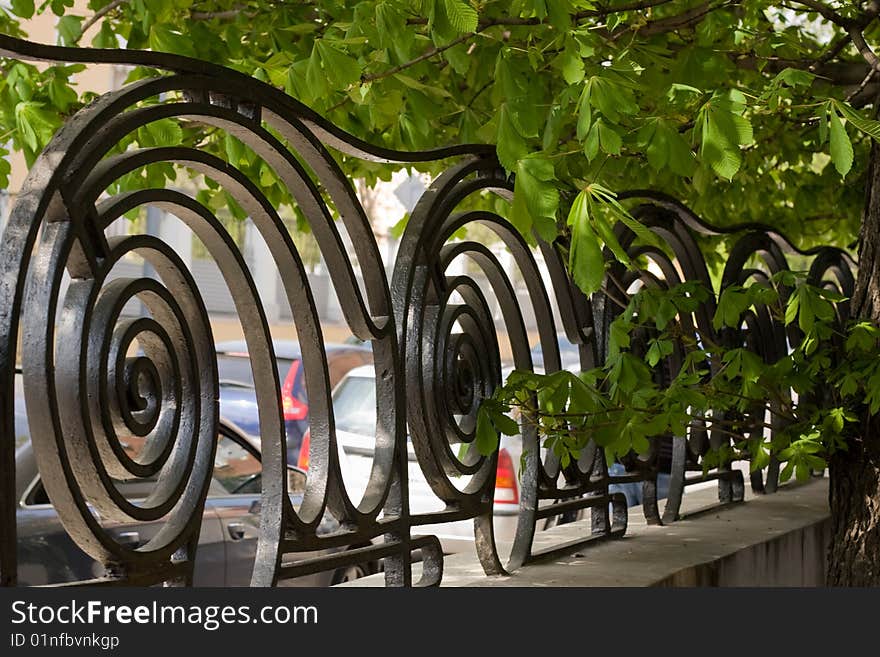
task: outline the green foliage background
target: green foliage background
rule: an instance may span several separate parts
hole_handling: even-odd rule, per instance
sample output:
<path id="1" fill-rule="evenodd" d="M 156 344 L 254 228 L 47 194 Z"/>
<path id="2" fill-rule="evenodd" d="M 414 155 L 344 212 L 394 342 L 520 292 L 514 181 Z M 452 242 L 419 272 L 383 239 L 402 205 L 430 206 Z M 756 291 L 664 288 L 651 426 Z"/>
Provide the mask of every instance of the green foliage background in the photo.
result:
<path id="1" fill-rule="evenodd" d="M 71 0 L 16 0 L 0 17 L 0 30 L 17 34 L 17 21 L 40 11 L 58 14 L 59 44 L 139 48 L 183 54 L 230 66 L 281 88 L 358 137 L 390 148 L 419 149 L 464 142 L 496 143 L 503 166 L 519 175 L 515 223 L 549 236 L 565 216 L 574 192 L 596 182 L 611 190 L 648 187 L 667 191 L 713 222 L 725 225 L 746 219 L 766 221 L 793 235 L 802 246 L 824 243 L 850 244 L 855 238 L 861 206 L 867 133 L 880 130 L 851 108 L 872 102 L 858 86 L 869 68 L 848 42 L 840 47 L 843 30 L 800 3 L 658 0 L 595 2 L 580 0 L 408 0 L 314 1 L 90 0 L 87 11 L 75 11 Z M 68 84 L 75 67 L 54 65 L 41 74 L 31 65 L 6 61 L 0 89 L 0 122 L 15 146 L 33 156 L 79 102 Z M 388 171 L 371 163 L 347 162 L 353 175 L 386 176 Z M 97 25 L 97 35 L 87 44 L 81 29 Z"/>

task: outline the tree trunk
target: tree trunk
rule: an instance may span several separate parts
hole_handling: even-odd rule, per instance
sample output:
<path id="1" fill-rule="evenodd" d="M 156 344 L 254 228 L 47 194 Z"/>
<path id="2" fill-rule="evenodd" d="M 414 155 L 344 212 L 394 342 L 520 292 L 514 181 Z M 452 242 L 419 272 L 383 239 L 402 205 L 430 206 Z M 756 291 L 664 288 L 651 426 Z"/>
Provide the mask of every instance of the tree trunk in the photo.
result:
<path id="1" fill-rule="evenodd" d="M 830 504 L 832 533 L 828 556 L 827 586 L 880 586 L 880 417 L 870 417 L 866 408 L 862 413 L 858 434 L 848 439 L 849 450 L 832 456 L 830 467 Z M 880 148 L 875 141 L 872 146 L 868 170 L 866 196 L 859 241 L 859 269 L 851 307 L 853 316 L 880 323 Z"/>

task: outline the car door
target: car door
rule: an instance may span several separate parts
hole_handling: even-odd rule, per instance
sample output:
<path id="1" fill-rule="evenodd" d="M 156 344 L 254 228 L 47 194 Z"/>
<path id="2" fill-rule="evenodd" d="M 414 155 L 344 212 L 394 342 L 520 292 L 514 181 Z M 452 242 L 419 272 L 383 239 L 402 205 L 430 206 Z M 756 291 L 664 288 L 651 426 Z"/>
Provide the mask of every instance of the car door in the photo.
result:
<path id="1" fill-rule="evenodd" d="M 19 578 L 20 585 L 36 585 L 80 581 L 102 576 L 103 568 L 76 545 L 65 530 L 55 509 L 50 502 L 38 477 L 21 500 L 17 514 Z M 201 525 L 193 584 L 199 586 L 220 586 L 224 584 L 225 547 L 219 521 L 215 512 L 206 505 Z M 153 538 L 162 526 L 161 522 L 152 523 L 110 524 L 107 529 L 117 542 L 136 548 Z M 121 492 L 132 499 L 143 498 L 143 483 L 127 485 L 124 481 L 119 487 Z"/>
<path id="2" fill-rule="evenodd" d="M 223 570 L 225 559 L 225 546 L 217 514 L 206 504 L 201 524 L 193 578 L 193 586 L 224 586 Z M 164 520 L 151 523 L 130 523 L 114 525 L 109 530 L 117 542 L 136 548 L 146 544 L 163 528 Z M 117 482 L 118 490 L 129 500 L 135 503 L 146 498 L 155 487 L 155 480 L 151 478 L 141 478 Z M 120 443 L 132 458 L 142 449 L 141 438 L 129 437 Z M 209 490 L 208 496 L 217 487 L 212 480 Z"/>
<path id="3" fill-rule="evenodd" d="M 103 568 L 80 549 L 67 533 L 48 497 L 37 471 L 30 442 L 15 452 L 17 475 L 31 481 L 21 495 L 17 515 L 19 570 L 19 581 L 24 585 L 32 585 L 80 581 L 102 576 Z M 225 579 L 225 544 L 219 520 L 213 509 L 206 505 L 201 524 L 194 576 L 194 584 L 204 586 L 223 586 Z M 163 522 L 159 521 L 154 523 L 106 523 L 105 527 L 118 543 L 124 544 L 134 549 L 144 545 L 161 530 Z M 155 486 L 155 481 L 149 478 L 116 481 L 118 491 L 134 503 L 145 498 Z M 143 439 L 129 437 L 119 444 L 134 458 L 142 446 Z M 218 487 L 212 482 L 211 491 Z"/>
<path id="4" fill-rule="evenodd" d="M 208 506 L 218 519 L 225 548 L 225 586 L 248 586 L 250 582 L 259 534 L 261 481 L 262 467 L 256 450 L 231 432 L 220 432 L 215 460 L 214 481 L 217 489 L 208 499 Z"/>

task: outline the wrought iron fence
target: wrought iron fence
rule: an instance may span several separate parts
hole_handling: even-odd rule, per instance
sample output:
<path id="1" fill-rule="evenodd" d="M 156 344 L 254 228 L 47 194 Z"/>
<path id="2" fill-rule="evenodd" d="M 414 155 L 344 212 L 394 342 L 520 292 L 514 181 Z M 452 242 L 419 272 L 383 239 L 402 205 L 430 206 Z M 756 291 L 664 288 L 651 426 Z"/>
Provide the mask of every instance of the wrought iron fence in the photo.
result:
<path id="1" fill-rule="evenodd" d="M 210 63 L 155 53 L 49 47 L 0 35 L 0 55 L 19 59 L 145 65 L 167 72 L 108 93 L 70 117 L 31 168 L 0 242 L 0 473 L 0 573 L 4 584 L 16 584 L 16 517 L 14 375 L 20 360 L 33 448 L 46 490 L 70 537 L 106 571 L 87 583 L 168 584 L 190 582 L 218 432 L 218 377 L 210 323 L 193 278 L 173 250 L 153 235 L 105 237 L 105 227 L 130 210 L 155 205 L 184 221 L 215 258 L 234 299 L 248 345 L 258 399 L 263 469 L 259 541 L 252 583 L 257 586 L 381 558 L 387 585 L 411 585 L 414 552 L 422 563 L 421 585 L 435 585 L 442 579 L 443 553 L 436 535 L 417 536 L 419 526 L 473 519 L 477 554 L 487 574 L 504 573 L 546 555 L 531 548 L 538 521 L 588 509 L 593 519 L 584 541 L 623 535 L 628 511 L 622 495 L 609 493 L 609 483 L 642 480 L 649 522 L 671 522 L 678 518 L 684 487 L 693 482 L 717 478 L 722 503 L 743 499 L 743 475 L 729 468 L 703 473 L 701 457 L 722 439 L 703 430 L 671 442 L 671 486 L 662 515 L 657 505 L 654 461 L 621 478 L 609 475 L 600 451 L 592 443 L 577 462 L 563 469 L 552 454 L 542 455 L 534 428 L 523 427 L 517 527 L 509 557 L 500 556 L 493 533 L 493 499 L 498 453 L 482 457 L 474 447 L 475 416 L 480 401 L 502 381 L 499 342 L 486 295 L 496 297 L 517 369 L 533 368 L 521 308 L 511 282 L 513 276 L 482 243 L 453 239 L 461 228 L 476 222 L 490 229 L 510 249 L 538 321 L 545 372 L 562 368 L 550 298 L 555 295 L 564 334 L 579 348 L 582 369 L 603 364 L 607 329 L 635 278 L 663 286 L 694 279 L 712 285 L 695 236 L 721 233 L 666 196 L 648 192 L 629 192 L 637 216 L 666 243 L 668 250 L 637 245 L 623 225 L 617 231 L 625 248 L 656 263 L 655 273 L 608 268 L 618 284 L 589 299 L 572 283 L 557 247 L 536 239 L 551 276 L 546 286 L 529 243 L 500 214 L 465 209 L 468 200 L 488 192 L 509 201 L 514 187 L 489 146 L 464 145 L 424 152 L 396 152 L 372 146 L 338 129 L 295 100 L 266 84 Z M 362 499 L 353 499 L 343 483 L 323 338 L 304 267 L 287 229 L 262 191 L 232 164 L 204 151 L 184 146 L 113 150 L 125 136 L 158 119 L 202 123 L 236 137 L 274 169 L 310 222 L 352 333 L 373 345 L 377 414 L 371 476 Z M 221 185 L 247 212 L 268 245 L 282 279 L 302 351 L 310 409 L 310 466 L 302 500 L 295 507 L 287 491 L 285 436 L 271 336 L 254 282 L 238 248 L 209 208 L 179 191 L 158 188 L 108 195 L 117 178 L 153 163 L 178 164 Z M 454 162 L 424 193 L 407 224 L 389 281 L 365 214 L 332 152 L 367 160 L 403 164 L 449 159 Z M 797 251 L 787 239 L 762 225 L 744 225 L 724 272 L 723 286 L 761 278 L 787 267 L 785 254 Z M 783 354 L 795 338 L 762 309 L 746 314 L 743 331 L 724 338 L 750 342 L 770 358 Z M 812 250 L 811 281 L 852 292 L 851 261 L 839 249 Z M 446 508 L 434 513 L 411 513 L 407 469 L 418 467 Z M 162 523 L 159 532 L 143 545 L 129 546 L 107 529 L 113 523 Z M 107 280 L 113 265 L 132 252 L 150 263 L 159 277 Z M 156 479 L 147 499 L 135 504 L 119 493 L 115 481 L 133 478 Z M 490 289 L 482 289 L 472 276 L 446 274 L 450 263 L 462 255 L 481 268 Z M 711 300 L 685 321 L 694 333 L 714 337 Z M 119 444 L 125 435 L 147 438 L 148 449 L 133 460 Z M 362 291 L 333 213 L 349 235 L 363 278 Z M 751 482 L 759 490 L 774 490 L 778 468 L 774 465 Z M 142 318 L 123 317 L 122 308 L 136 298 L 150 311 Z M 332 533 L 320 531 L 327 513 L 337 522 Z M 142 355 L 128 354 L 136 341 Z"/>

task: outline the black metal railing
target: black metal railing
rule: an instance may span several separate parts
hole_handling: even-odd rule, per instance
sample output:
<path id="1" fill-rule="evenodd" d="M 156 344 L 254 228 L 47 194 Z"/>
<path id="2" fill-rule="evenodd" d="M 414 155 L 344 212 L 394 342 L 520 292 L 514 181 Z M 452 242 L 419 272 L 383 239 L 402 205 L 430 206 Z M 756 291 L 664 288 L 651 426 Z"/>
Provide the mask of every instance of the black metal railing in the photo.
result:
<path id="1" fill-rule="evenodd" d="M 547 373 L 561 368 L 553 306 L 557 306 L 563 332 L 579 349 L 582 369 L 603 364 L 606 328 L 615 315 L 611 289 L 587 299 L 572 282 L 556 246 L 536 240 L 552 284 L 546 285 L 533 249 L 506 219 L 488 210 L 460 210 L 487 191 L 509 202 L 514 187 L 489 146 L 464 146 L 408 153 L 380 149 L 346 134 L 297 101 L 266 84 L 225 68 L 177 56 L 122 50 L 91 50 L 43 46 L 0 35 L 0 55 L 20 59 L 144 65 L 169 73 L 110 91 L 69 118 L 35 162 L 17 198 L 0 243 L 0 530 L 0 573 L 4 584 L 16 584 L 16 496 L 14 428 L 14 371 L 21 364 L 31 438 L 42 481 L 68 535 L 106 571 L 87 583 L 190 583 L 218 432 L 218 377 L 210 321 L 194 279 L 173 249 L 153 235 L 106 237 L 107 225 L 131 210 L 154 205 L 185 221 L 214 258 L 233 297 L 246 339 L 258 399 L 263 470 L 258 548 L 251 582 L 257 586 L 381 558 L 387 585 L 410 585 L 414 552 L 422 562 L 422 585 L 440 583 L 444 556 L 436 535 L 416 536 L 419 526 L 473 519 L 476 551 L 487 574 L 504 573 L 545 555 L 531 550 L 536 527 L 542 519 L 589 509 L 593 521 L 584 541 L 623 534 L 628 514 L 622 495 L 609 493 L 609 483 L 644 479 L 645 513 L 652 522 L 676 520 L 686 484 L 716 478 L 722 503 L 743 499 L 743 475 L 727 468 L 703 474 L 701 458 L 718 438 L 697 431 L 672 443 L 670 492 L 661 515 L 651 469 L 622 478 L 609 476 L 600 451 L 591 443 L 578 462 L 563 470 L 553 454 L 542 455 L 534 428 L 523 427 L 517 527 L 509 555 L 502 558 L 492 531 L 497 454 L 481 456 L 473 445 L 478 403 L 501 383 L 501 351 L 488 297 L 496 298 L 515 367 L 532 369 L 529 339 L 511 272 L 483 244 L 452 238 L 461 228 L 477 222 L 498 237 L 511 253 L 536 319 Z M 232 164 L 202 150 L 182 146 L 113 150 L 128 135 L 159 118 L 206 125 L 235 136 L 271 167 L 305 215 L 320 248 L 351 333 L 373 345 L 377 416 L 371 476 L 361 501 L 346 492 L 340 465 L 323 337 L 305 268 L 277 210 L 258 187 Z M 256 285 L 237 246 L 211 209 L 181 191 L 162 188 L 108 194 L 115 180 L 153 163 L 173 163 L 219 184 L 246 211 L 270 249 L 293 314 L 304 366 L 310 409 L 310 465 L 302 500 L 294 508 L 287 490 L 285 435 L 271 335 Z M 409 218 L 389 281 L 369 221 L 331 150 L 354 158 L 398 164 L 453 160 L 423 195 Z M 669 285 L 689 279 L 712 284 L 694 235 L 719 233 L 672 199 L 644 191 L 625 195 L 641 203 L 634 212 L 670 249 L 632 247 L 632 236 L 618 229 L 623 245 L 659 265 L 651 280 Z M 724 286 L 784 269 L 791 243 L 763 226 L 745 226 L 724 272 Z M 812 252 L 811 280 L 852 292 L 851 263 L 842 251 L 826 248 Z M 445 510 L 412 514 L 408 485 L 410 468 L 419 468 Z M 788 349 L 785 333 L 768 312 L 750 315 L 746 323 L 775 351 Z M 125 544 L 106 528 L 112 523 L 161 523 L 161 529 L 141 546 Z M 152 265 L 156 278 L 111 279 L 112 266 L 131 253 Z M 155 478 L 152 490 L 140 504 L 126 500 L 113 483 L 120 478 Z M 119 446 L 121 436 L 149 437 L 150 449 L 134 460 Z M 712 300 L 693 317 L 697 330 L 712 336 Z M 468 257 L 483 277 L 447 273 L 451 261 Z M 350 239 L 363 281 L 361 288 L 334 214 Z M 143 317 L 126 317 L 121 310 L 135 298 L 148 310 Z M 771 491 L 776 481 L 773 468 L 753 485 Z M 327 513 L 338 522 L 332 533 L 319 530 Z M 612 266 L 608 272 L 623 281 L 631 274 Z M 752 255 L 760 256 L 764 268 L 751 265 Z M 416 458 L 408 457 L 408 436 Z M 130 357 L 136 341 L 141 355 Z"/>

